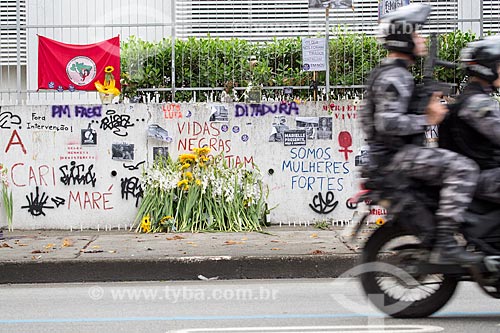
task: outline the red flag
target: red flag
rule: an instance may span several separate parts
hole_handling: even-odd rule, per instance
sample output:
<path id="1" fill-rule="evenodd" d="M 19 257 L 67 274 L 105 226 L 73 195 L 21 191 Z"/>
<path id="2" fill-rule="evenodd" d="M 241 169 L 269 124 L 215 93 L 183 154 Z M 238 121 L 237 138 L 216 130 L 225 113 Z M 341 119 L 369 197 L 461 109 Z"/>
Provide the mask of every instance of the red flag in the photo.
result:
<path id="1" fill-rule="evenodd" d="M 114 69 L 112 73 L 116 81 L 116 87 L 120 90 L 120 47 L 119 36 L 98 43 L 85 45 L 65 44 L 39 35 L 38 62 L 38 89 L 55 89 L 60 91 L 65 90 L 79 90 L 96 91 L 94 83 L 99 80 L 102 84 L 104 81 L 106 66 L 112 66 Z"/>

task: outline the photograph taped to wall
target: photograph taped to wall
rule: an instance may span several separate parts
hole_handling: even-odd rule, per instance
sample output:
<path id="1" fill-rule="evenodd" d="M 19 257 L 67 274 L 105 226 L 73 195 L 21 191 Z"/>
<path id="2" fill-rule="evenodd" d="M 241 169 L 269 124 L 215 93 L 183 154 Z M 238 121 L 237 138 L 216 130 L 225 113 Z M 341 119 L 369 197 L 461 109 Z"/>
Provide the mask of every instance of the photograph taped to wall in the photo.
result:
<path id="1" fill-rule="evenodd" d="M 369 165 L 369 147 L 367 146 L 362 146 L 359 151 L 359 152 L 355 157 L 355 166 L 360 166 Z"/>
<path id="2" fill-rule="evenodd" d="M 88 129 L 82 129 L 81 132 L 81 145 L 96 145 L 97 143 L 97 131 L 91 128 L 86 128 Z"/>
<path id="3" fill-rule="evenodd" d="M 112 144 L 112 160 L 129 161 L 134 160 L 134 144 L 122 143 L 115 143 L 117 144 Z"/>
<path id="4" fill-rule="evenodd" d="M 214 122 L 228 122 L 229 120 L 229 111 L 222 105 L 214 105 L 216 106 L 211 106 L 211 114 L 209 120 L 209 121 Z"/>
<path id="5" fill-rule="evenodd" d="M 173 138 L 169 136 L 168 131 L 164 129 L 160 126 L 156 124 L 152 124 L 148 126 L 148 137 L 155 138 L 169 143 L 173 141 Z"/>
<path id="6" fill-rule="evenodd" d="M 317 139 L 324 140 L 332 140 L 332 136 L 333 130 L 332 132 L 333 125 L 333 121 L 332 117 L 319 117 L 319 125 L 317 131 Z"/>
<path id="7" fill-rule="evenodd" d="M 286 117 L 284 116 L 274 116 L 274 121 L 272 125 L 272 129 L 271 134 L 269 138 L 269 142 L 282 142 L 284 137 L 284 131 L 289 129 L 289 127 L 286 123 Z"/>
<path id="8" fill-rule="evenodd" d="M 318 127 L 319 121 L 319 117 L 296 117 L 296 125 L 297 129 L 302 129 L 306 130 L 307 139 L 316 139 L 316 134 Z"/>
<path id="9" fill-rule="evenodd" d="M 156 160 L 161 157 L 165 159 L 169 158 L 168 157 L 168 147 L 163 147 L 159 146 L 161 147 L 153 147 L 153 160 Z"/>

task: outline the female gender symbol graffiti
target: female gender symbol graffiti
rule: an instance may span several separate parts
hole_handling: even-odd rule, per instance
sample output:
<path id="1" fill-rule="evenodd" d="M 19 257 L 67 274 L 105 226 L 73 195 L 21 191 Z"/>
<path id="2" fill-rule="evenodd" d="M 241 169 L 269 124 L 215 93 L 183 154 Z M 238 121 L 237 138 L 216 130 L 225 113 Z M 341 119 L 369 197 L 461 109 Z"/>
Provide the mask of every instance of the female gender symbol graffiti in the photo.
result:
<path id="1" fill-rule="evenodd" d="M 353 151 L 349 149 L 348 148 L 353 145 L 352 144 L 352 138 L 349 132 L 345 131 L 341 131 L 343 132 L 340 132 L 338 137 L 339 145 L 343 148 L 338 151 L 344 153 L 345 159 L 347 162 L 349 155 L 348 157 L 348 153 L 352 153 Z"/>

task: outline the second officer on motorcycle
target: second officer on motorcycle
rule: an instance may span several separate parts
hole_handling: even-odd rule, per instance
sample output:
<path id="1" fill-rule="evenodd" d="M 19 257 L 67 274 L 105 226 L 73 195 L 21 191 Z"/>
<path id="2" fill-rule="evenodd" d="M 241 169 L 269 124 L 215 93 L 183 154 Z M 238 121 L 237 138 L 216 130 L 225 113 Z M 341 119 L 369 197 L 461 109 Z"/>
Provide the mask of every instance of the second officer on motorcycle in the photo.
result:
<path id="1" fill-rule="evenodd" d="M 460 60 L 465 71 L 469 78 L 469 82 L 453 106 L 449 116 L 439 130 L 439 138 L 440 146 L 453 150 L 474 160 L 479 166 L 481 170 L 475 194 L 477 198 L 500 203 L 500 110 L 499 103 L 491 94 L 500 87 L 500 36 L 492 36 L 481 40 L 469 43 L 461 52 Z"/>
<path id="2" fill-rule="evenodd" d="M 414 109 L 416 95 L 414 79 L 407 68 L 415 62 L 417 57 L 426 55 L 427 51 L 424 38 L 416 32 L 426 21 L 431 11 L 431 7 L 424 4 L 412 4 L 400 8 L 382 17 L 379 26 L 379 40 L 388 51 L 388 56 L 372 72 L 368 80 L 363 110 L 361 114 L 361 121 L 370 150 L 370 170 L 375 172 L 378 177 L 390 174 L 396 174 L 425 183 L 430 186 L 440 186 L 439 208 L 436 212 L 437 229 L 435 247 L 431 255 L 431 262 L 439 264 L 459 264 L 470 265 L 482 261 L 482 256 L 468 252 L 457 244 L 454 234 L 458 231 L 462 216 L 472 199 L 479 172 L 477 164 L 469 158 L 449 150 L 424 146 L 426 126 L 440 124 L 447 112 L 447 108 L 440 103 L 438 91 L 431 97 L 425 110 Z"/>

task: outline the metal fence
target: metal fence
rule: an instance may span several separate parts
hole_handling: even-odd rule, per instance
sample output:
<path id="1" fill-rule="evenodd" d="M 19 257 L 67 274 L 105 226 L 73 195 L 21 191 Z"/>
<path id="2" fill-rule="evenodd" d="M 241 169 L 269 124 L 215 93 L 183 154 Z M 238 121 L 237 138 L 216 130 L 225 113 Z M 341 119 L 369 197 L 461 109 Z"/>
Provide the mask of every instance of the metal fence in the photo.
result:
<path id="1" fill-rule="evenodd" d="M 119 35 L 122 42 L 122 77 L 125 81 L 124 94 L 127 100 L 143 102 L 182 101 L 209 101 L 218 100 L 225 84 L 232 82 L 240 99 L 249 82 L 262 86 L 264 98 L 276 100 L 297 97 L 312 100 L 316 84 L 318 88 L 318 99 L 326 99 L 326 88 L 330 93 L 329 98 L 360 93 L 365 76 L 380 59 L 382 53 L 372 37 L 378 20 L 377 0 L 354 0 L 355 10 L 331 10 L 328 17 L 325 10 L 308 9 L 308 0 L 277 0 L 272 2 L 255 0 L 127 0 L 116 2 L 104 2 L 96 0 L 65 1 L 61 0 L 0 0 L 0 105 L 14 104 L 89 103 L 98 101 L 97 92 L 37 91 L 37 35 L 42 35 L 65 43 L 78 44 L 90 44 Z M 444 33 L 471 29 L 478 35 L 499 32 L 500 0 L 479 1 L 469 0 L 420 1 L 430 3 L 435 9 L 424 33 L 435 32 Z M 325 33 L 334 47 L 330 52 L 329 75 L 302 71 L 300 37 L 325 37 Z M 293 88 L 293 96 L 287 97 L 284 93 L 284 88 Z M 251 62 L 254 56 L 259 66 L 252 67 Z"/>

